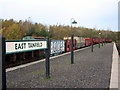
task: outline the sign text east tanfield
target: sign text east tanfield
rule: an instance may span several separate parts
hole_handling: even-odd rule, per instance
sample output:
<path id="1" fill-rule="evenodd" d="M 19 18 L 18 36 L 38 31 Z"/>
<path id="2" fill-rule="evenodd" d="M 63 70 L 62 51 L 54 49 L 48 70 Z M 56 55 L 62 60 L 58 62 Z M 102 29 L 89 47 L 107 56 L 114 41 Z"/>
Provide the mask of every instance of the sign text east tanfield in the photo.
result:
<path id="1" fill-rule="evenodd" d="M 47 40 L 43 41 L 36 41 L 32 40 L 34 41 L 6 41 L 6 54 L 16 53 L 23 52 L 36 50 L 47 49 Z"/>

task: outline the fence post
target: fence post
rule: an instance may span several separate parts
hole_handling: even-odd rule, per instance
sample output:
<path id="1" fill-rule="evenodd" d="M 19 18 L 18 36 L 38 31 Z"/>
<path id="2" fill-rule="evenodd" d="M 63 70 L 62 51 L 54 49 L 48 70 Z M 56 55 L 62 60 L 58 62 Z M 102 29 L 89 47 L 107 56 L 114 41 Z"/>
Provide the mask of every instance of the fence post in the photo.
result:
<path id="1" fill-rule="evenodd" d="M 72 33 L 71 38 L 71 64 L 74 64 L 74 47 L 73 49 L 74 45 L 74 35 Z"/>
<path id="2" fill-rule="evenodd" d="M 4 39 L 1 35 L 0 38 L 0 90 L 6 90 L 6 76 L 5 63 L 5 53 L 6 55 L 5 49 L 6 51 L 5 46 L 5 37 Z"/>
<path id="3" fill-rule="evenodd" d="M 46 78 L 50 78 L 50 41 L 48 37 L 47 41 L 48 39 L 47 44 L 48 49 L 46 51 L 46 60 L 45 64 L 46 70 Z"/>

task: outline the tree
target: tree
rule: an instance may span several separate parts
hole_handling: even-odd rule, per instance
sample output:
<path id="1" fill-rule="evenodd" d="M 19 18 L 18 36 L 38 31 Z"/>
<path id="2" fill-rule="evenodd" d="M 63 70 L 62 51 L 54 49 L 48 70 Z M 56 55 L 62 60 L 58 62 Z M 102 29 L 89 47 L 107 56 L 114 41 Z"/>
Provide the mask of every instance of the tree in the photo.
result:
<path id="1" fill-rule="evenodd" d="M 0 29 L 0 34 L 1 34 L 6 37 L 7 40 L 9 40 L 21 39 L 25 36 L 39 36 L 48 37 L 48 36 L 52 39 L 59 40 L 64 38 L 65 37 L 70 37 L 72 33 L 76 36 L 85 37 L 91 37 L 91 34 L 93 38 L 98 38 L 99 32 L 103 33 L 101 34 L 101 38 L 109 39 L 109 38 L 115 41 L 116 40 L 118 39 L 118 32 L 116 32 L 108 30 L 98 30 L 94 28 L 94 29 L 87 28 L 83 27 L 75 27 L 60 25 L 50 25 L 49 29 L 49 33 L 47 28 L 48 27 L 40 23 L 34 23 L 34 24 L 29 21 L 26 20 L 26 21 L 19 20 L 18 22 L 13 20 L 14 19 L 6 20 L 0 19 L 0 26 L 2 23 L 2 25 Z M 92 34 L 91 32 L 92 30 Z"/>
<path id="2" fill-rule="evenodd" d="M 22 32 L 23 36 L 29 35 L 30 26 L 30 22 L 27 21 L 23 22 L 23 23 L 21 27 Z"/>
<path id="3" fill-rule="evenodd" d="M 41 29 L 43 30 L 40 30 L 40 32 L 36 33 L 36 36 L 48 37 L 49 35 L 49 34 L 45 29 Z"/>
<path id="4" fill-rule="evenodd" d="M 35 28 L 32 26 L 29 30 L 28 34 L 26 35 L 31 36 L 35 34 Z"/>
<path id="5" fill-rule="evenodd" d="M 6 40 L 18 40 L 22 39 L 22 33 L 20 29 L 20 26 L 18 24 L 14 24 L 6 30 L 6 35 L 5 36 Z"/>

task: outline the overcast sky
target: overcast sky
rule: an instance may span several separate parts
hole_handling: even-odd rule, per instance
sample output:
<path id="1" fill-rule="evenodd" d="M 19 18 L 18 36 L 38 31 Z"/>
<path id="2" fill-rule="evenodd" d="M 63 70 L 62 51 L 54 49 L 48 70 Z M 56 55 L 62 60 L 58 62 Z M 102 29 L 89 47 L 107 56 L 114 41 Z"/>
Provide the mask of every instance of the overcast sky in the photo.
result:
<path id="1" fill-rule="evenodd" d="M 77 22 L 76 26 L 81 26 L 90 28 L 103 29 L 109 29 L 117 31 L 118 29 L 118 1 L 120 0 L 0 0 L 0 17 L 4 19 L 9 19 L 13 18 L 15 20 L 24 20 L 29 18 L 30 16 L 30 20 L 33 22 L 36 22 L 41 23 L 45 25 L 60 25 L 58 24 L 65 25 L 70 25 L 71 19 L 72 18 L 74 18 Z"/>

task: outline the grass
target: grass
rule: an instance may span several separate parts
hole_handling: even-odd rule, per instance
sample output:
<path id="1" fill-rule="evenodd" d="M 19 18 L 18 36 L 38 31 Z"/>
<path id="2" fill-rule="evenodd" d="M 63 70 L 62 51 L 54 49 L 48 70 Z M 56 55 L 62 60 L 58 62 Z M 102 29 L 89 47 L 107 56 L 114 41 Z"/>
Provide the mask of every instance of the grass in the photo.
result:
<path id="1" fill-rule="evenodd" d="M 105 46 L 101 44 L 100 44 L 100 46 Z M 95 45 L 98 46 L 99 46 L 99 44 Z"/>
<path id="2" fill-rule="evenodd" d="M 46 81 L 44 82 L 50 81 L 55 79 L 52 77 L 48 78 L 44 77 L 40 77 L 40 81 Z"/>
<path id="3" fill-rule="evenodd" d="M 42 74 L 45 72 L 43 69 L 40 69 L 29 73 L 29 75 L 33 75 Z"/>

